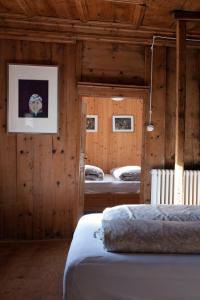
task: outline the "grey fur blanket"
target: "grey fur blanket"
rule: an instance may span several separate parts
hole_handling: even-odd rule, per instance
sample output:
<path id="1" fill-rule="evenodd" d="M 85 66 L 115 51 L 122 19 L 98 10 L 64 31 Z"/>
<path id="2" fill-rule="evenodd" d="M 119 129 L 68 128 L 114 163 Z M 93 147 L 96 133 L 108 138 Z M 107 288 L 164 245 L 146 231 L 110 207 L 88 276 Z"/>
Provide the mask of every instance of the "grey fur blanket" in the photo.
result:
<path id="1" fill-rule="evenodd" d="M 173 205 L 169 206 L 165 205 L 156 207 L 149 205 L 123 205 L 111 208 L 107 208 L 103 213 L 102 225 L 104 246 L 108 251 L 123 252 L 141 252 L 164 253 L 200 253 L 200 206 L 177 206 Z"/>

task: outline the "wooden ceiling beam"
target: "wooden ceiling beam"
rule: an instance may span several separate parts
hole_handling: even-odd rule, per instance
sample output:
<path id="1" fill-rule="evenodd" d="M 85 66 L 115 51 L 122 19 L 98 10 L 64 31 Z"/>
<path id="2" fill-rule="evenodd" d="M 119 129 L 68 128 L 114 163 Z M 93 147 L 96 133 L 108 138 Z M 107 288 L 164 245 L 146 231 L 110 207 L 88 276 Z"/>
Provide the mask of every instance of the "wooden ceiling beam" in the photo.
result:
<path id="1" fill-rule="evenodd" d="M 125 4 L 123 3 L 137 5 L 144 4 L 145 0 L 104 0 L 104 1 L 116 3 L 120 3 Z"/>
<path id="2" fill-rule="evenodd" d="M 76 20 L 70 20 L 47 17 L 39 17 L 33 16 L 32 19 L 19 14 L 0 13 L 0 34 L 1 38 L 10 39 L 33 40 L 36 38 L 42 41 L 42 34 L 46 40 L 48 36 L 48 41 L 56 42 L 57 41 L 65 43 L 65 42 L 79 40 L 97 41 L 134 44 L 145 45 L 151 45 L 153 35 L 169 37 L 175 37 L 175 32 L 172 30 L 168 30 L 160 28 L 140 26 L 137 30 L 134 25 L 126 24 L 122 24 L 106 22 L 90 21 L 86 23 Z M 167 39 L 156 39 L 156 45 L 175 47 L 175 42 Z M 200 43 L 187 41 L 187 45 L 192 47 L 199 48 Z M 200 39 L 200 33 L 193 35 L 187 35 L 188 38 L 196 39 Z"/>
<path id="3" fill-rule="evenodd" d="M 193 21 L 200 21 L 200 11 L 189 11 L 175 10 L 174 12 L 173 10 L 173 15 L 176 20 Z"/>
<path id="4" fill-rule="evenodd" d="M 75 0 L 76 7 L 81 21 L 86 22 L 87 22 L 89 18 L 88 15 L 88 9 L 87 4 L 85 0 Z"/>
<path id="5" fill-rule="evenodd" d="M 34 41 L 48 42 L 63 43 L 75 43 L 76 41 L 80 41 L 103 42 L 107 42 L 124 44 L 141 45 L 148 45 L 150 46 L 152 42 L 152 38 L 148 38 L 136 37 L 135 38 L 106 35 L 103 36 L 98 34 L 74 33 L 57 32 L 53 32 L 24 29 L 20 28 L 18 29 L 12 28 L 0 27 L 0 38 L 3 39 L 25 40 Z"/>
<path id="6" fill-rule="evenodd" d="M 132 97 L 133 95 L 138 98 L 142 98 L 146 97 L 149 93 L 149 86 L 140 86 L 128 85 L 112 84 L 100 83 L 82 82 L 78 82 L 77 87 L 79 96 L 89 96 L 102 97 L 100 96 L 108 97 L 119 96 L 128 97 Z"/>
<path id="7" fill-rule="evenodd" d="M 54 32 L 30 30 L 22 29 L 17 29 L 1 28 L 0 26 L 0 38 L 3 39 L 23 40 L 31 41 L 36 42 L 43 42 L 68 44 L 69 43 L 76 43 L 76 40 L 69 35 L 65 33 L 58 32 Z"/>
<path id="8" fill-rule="evenodd" d="M 182 20 L 178 20 L 177 22 L 176 53 L 176 116 L 175 139 L 175 173 L 174 196 L 174 204 L 183 204 L 183 193 L 184 195 L 183 186 L 184 162 L 184 155 L 185 133 L 185 116 L 186 94 L 186 22 Z"/>
<path id="9" fill-rule="evenodd" d="M 26 16 L 31 17 L 33 17 L 33 13 L 31 8 L 27 2 L 26 0 L 16 0 L 17 3 L 20 7 Z"/>
<path id="10" fill-rule="evenodd" d="M 33 27 L 37 25 L 41 27 L 42 26 L 48 26 L 50 30 L 50 28 L 55 26 L 58 30 L 62 30 L 66 27 L 81 28 L 79 29 L 89 28 L 90 32 L 92 32 L 97 29 L 103 29 L 103 32 L 108 31 L 113 31 L 113 29 L 117 29 L 128 33 L 134 31 L 135 27 L 131 24 L 114 22 L 98 21 L 88 21 L 87 23 L 83 23 L 78 20 L 72 20 L 61 18 L 48 17 L 40 16 L 35 16 L 30 19 L 20 14 L 0 13 L 0 27 L 4 24 L 14 23 L 18 26 L 29 26 Z M 170 29 L 163 28 L 149 27 L 142 26 L 141 29 L 142 32 L 150 32 L 156 34 L 174 35 L 175 34 L 174 30 Z M 136 31 L 140 33 L 140 29 Z"/>

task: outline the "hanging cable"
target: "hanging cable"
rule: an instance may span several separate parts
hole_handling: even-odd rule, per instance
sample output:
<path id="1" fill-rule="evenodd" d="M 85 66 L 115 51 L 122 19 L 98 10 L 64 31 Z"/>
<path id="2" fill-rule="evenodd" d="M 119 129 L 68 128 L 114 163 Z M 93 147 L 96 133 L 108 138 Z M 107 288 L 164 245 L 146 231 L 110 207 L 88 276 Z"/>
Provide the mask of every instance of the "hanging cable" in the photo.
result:
<path id="1" fill-rule="evenodd" d="M 152 123 L 152 95 L 153 79 L 153 66 L 154 54 L 154 50 L 155 36 L 153 36 L 153 41 L 151 47 L 151 66 L 150 83 L 150 87 L 149 104 L 149 121 L 147 127 L 147 131 L 153 131 L 154 129 L 154 127 Z"/>

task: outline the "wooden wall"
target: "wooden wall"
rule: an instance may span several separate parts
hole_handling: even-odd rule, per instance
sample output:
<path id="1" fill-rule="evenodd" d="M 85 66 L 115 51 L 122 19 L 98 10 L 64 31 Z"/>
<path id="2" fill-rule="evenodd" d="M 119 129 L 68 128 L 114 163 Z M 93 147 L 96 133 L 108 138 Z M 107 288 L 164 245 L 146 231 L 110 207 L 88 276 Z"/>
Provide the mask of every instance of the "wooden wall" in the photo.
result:
<path id="1" fill-rule="evenodd" d="M 107 43 L 83 42 L 82 67 L 82 81 L 96 82 L 111 83 L 120 84 L 145 85 L 145 47 L 143 46 L 128 45 L 124 44 L 111 43 Z"/>
<path id="2" fill-rule="evenodd" d="M 176 54 L 174 48 L 156 47 L 154 53 L 153 83 L 152 120 L 155 126 L 155 130 L 145 134 L 144 167 L 145 171 L 144 174 L 143 191 L 144 193 L 143 198 L 145 202 L 148 202 L 150 198 L 150 170 L 153 168 L 174 168 L 175 158 L 175 112 L 176 82 Z M 186 109 L 185 128 L 186 132 L 185 137 L 185 146 L 184 153 L 185 169 L 200 169 L 200 88 L 200 50 L 188 48 L 187 51 L 186 94 Z"/>
<path id="3" fill-rule="evenodd" d="M 76 95 L 76 45 L 51 44 L 34 42 L 12 41 L 2 41 L 0 43 L 0 91 L 0 203 L 0 237 L 9 239 L 13 238 L 24 239 L 59 238 L 72 236 L 73 223 L 76 212 L 76 200 L 78 197 L 78 174 L 77 170 L 79 162 L 79 125 L 73 120 L 79 118 L 80 104 Z M 59 65 L 59 134 L 54 135 L 42 134 L 14 134 L 6 132 L 7 96 L 7 63 L 50 64 Z"/>
<path id="4" fill-rule="evenodd" d="M 80 136 L 81 103 L 77 97 L 76 80 L 97 82 L 145 85 L 150 83 L 150 47 L 98 42 L 83 42 L 83 45 L 68 45 L 22 41 L 0 40 L 0 47 L 0 169 L 0 238 L 18 238 L 22 239 L 67 237 L 71 236 L 81 202 L 79 198 L 79 188 Z M 36 135 L 10 134 L 6 133 L 7 87 L 7 65 L 9 63 L 57 64 L 60 70 L 59 91 L 59 135 Z M 142 165 L 144 172 L 144 178 L 142 188 L 142 202 L 148 201 L 150 197 L 150 169 L 157 167 L 168 167 L 173 168 L 174 160 L 174 135 L 175 113 L 175 48 L 155 47 L 154 56 L 153 97 L 153 109 L 152 120 L 155 126 L 155 132 L 144 132 Z M 199 81 L 200 51 L 195 49 L 188 49 L 187 74 L 186 132 L 185 151 L 185 164 L 187 168 L 200 168 L 200 132 Z M 148 114 L 148 103 L 144 102 L 144 121 Z"/>
<path id="5" fill-rule="evenodd" d="M 106 82 L 137 83 L 143 82 L 144 72 L 144 47 L 138 46 L 117 45 L 109 43 L 87 43 L 72 45 L 9 40 L 0 40 L 0 79 L 0 150 L 0 238 L 15 239 L 34 239 L 67 237 L 71 235 L 79 213 L 79 208 L 82 204 L 79 194 L 81 188 L 79 184 L 80 148 L 81 140 L 80 135 L 81 103 L 77 96 L 76 81 L 86 80 Z M 55 64 L 59 66 L 59 134 L 55 135 L 13 134 L 6 133 L 7 113 L 7 63 L 50 64 Z M 138 59 L 138 66 L 135 62 L 134 56 Z"/>
<path id="6" fill-rule="evenodd" d="M 142 130 L 142 120 L 143 112 L 142 108 L 143 104 L 141 99 L 127 98 L 119 103 L 109 98 L 85 97 L 82 99 L 87 106 L 87 114 L 98 115 L 98 132 L 86 132 L 86 163 L 98 166 L 103 169 L 105 173 L 109 173 L 112 168 L 128 165 L 141 165 Z M 134 132 L 112 132 L 112 115 L 130 115 L 134 116 Z"/>

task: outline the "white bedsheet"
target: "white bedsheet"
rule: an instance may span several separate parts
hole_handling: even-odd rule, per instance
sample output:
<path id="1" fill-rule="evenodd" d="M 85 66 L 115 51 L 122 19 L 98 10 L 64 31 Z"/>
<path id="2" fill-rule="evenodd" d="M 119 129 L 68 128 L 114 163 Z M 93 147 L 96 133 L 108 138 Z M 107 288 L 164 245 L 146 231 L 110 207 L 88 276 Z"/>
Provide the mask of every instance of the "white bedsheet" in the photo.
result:
<path id="1" fill-rule="evenodd" d="M 85 185 L 84 189 L 85 194 L 90 194 L 109 193 L 139 193 L 140 191 L 140 181 L 124 181 L 115 179 L 112 175 L 108 174 L 105 174 L 104 179 L 104 180 L 99 181 L 95 181 L 85 180 Z"/>
<path id="2" fill-rule="evenodd" d="M 101 223 L 102 214 L 92 214 L 83 216 L 80 220 L 74 235 L 72 243 L 69 252 L 64 274 L 63 286 L 64 294 L 64 300 L 200 300 L 200 255 L 170 255 L 138 254 L 119 254 L 106 252 L 103 248 L 103 243 L 92 234 L 100 227 Z"/>

